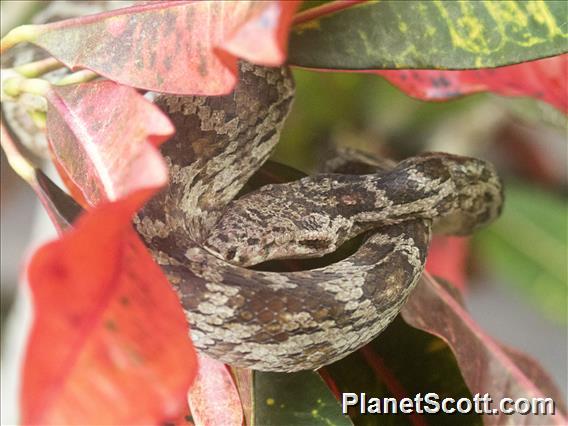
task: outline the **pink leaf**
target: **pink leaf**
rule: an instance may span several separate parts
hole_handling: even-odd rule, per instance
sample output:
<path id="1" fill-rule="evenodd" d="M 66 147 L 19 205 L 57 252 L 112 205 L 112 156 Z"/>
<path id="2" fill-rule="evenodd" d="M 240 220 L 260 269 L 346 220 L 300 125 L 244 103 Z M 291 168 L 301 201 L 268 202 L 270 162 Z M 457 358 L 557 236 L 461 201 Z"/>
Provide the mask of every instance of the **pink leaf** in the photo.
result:
<path id="1" fill-rule="evenodd" d="M 568 54 L 498 68 L 471 70 L 389 70 L 373 71 L 372 73 L 380 75 L 411 96 L 425 100 L 443 100 L 478 92 L 490 91 L 505 96 L 530 96 L 548 102 L 564 112 L 568 112 Z"/>
<path id="2" fill-rule="evenodd" d="M 555 415 L 539 416 L 514 414 L 510 416 L 503 414 L 485 416 L 484 421 L 486 425 L 507 424 L 527 425 L 537 424 L 564 425 L 568 423 L 562 396 L 548 376 L 535 361 L 526 356 L 505 348 L 483 332 L 458 300 L 444 287 L 426 273 L 401 311 L 402 317 L 409 325 L 435 335 L 444 340 L 454 353 L 464 379 L 472 394 L 478 393 L 482 395 L 488 392 L 494 402 L 492 408 L 497 408 L 497 402 L 503 398 L 553 398 L 556 404 Z"/>
<path id="3" fill-rule="evenodd" d="M 196 426 L 234 425 L 238 426 L 243 423 L 243 411 L 237 388 L 229 371 L 223 363 L 214 360 L 199 354 L 199 364 L 197 376 L 193 385 L 188 394 L 188 399 L 192 416 Z"/>
<path id="4" fill-rule="evenodd" d="M 174 129 L 168 118 L 154 105 L 131 88 L 108 81 L 100 81 L 91 83 L 62 87 L 55 87 L 47 94 L 48 103 L 47 126 L 50 146 L 59 164 L 91 207 L 102 201 L 119 199 L 142 188 L 155 188 L 163 186 L 167 181 L 167 168 L 156 146 L 173 134 Z"/>
<path id="5" fill-rule="evenodd" d="M 261 64 L 272 66 L 281 65 L 286 57 L 288 30 L 294 13 L 298 5 L 298 1 L 241 1 L 237 2 L 207 1 L 155 1 L 96 15 L 81 17 L 33 27 L 33 37 L 27 40 L 47 50 L 70 68 L 88 68 L 99 74 L 126 85 L 157 91 L 182 94 L 198 94 L 217 95 L 230 92 L 236 81 L 236 56 Z"/>

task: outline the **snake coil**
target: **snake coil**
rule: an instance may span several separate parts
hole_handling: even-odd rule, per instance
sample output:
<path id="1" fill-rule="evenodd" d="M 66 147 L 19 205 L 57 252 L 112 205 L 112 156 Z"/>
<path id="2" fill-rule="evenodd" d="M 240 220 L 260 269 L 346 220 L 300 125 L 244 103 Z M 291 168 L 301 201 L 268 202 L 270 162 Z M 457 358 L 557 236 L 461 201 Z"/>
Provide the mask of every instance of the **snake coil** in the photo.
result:
<path id="1" fill-rule="evenodd" d="M 291 371 L 315 369 L 348 355 L 378 335 L 397 314 L 422 273 L 432 230 L 465 235 L 498 217 L 503 200 L 501 183 L 492 165 L 480 160 L 440 153 L 424 154 L 391 166 L 348 150 L 341 160 L 329 165 L 333 173 L 319 174 L 288 183 L 267 185 L 236 199 L 237 193 L 271 155 L 293 100 L 294 86 L 287 68 L 267 68 L 240 63 L 238 85 L 232 94 L 216 97 L 159 95 L 155 102 L 170 116 L 178 133 L 160 148 L 170 167 L 170 186 L 147 204 L 137 218 L 137 227 L 180 297 L 190 325 L 193 342 L 199 350 L 226 363 L 242 367 L 271 371 Z M 247 267 L 272 259 L 316 257 L 332 252 L 346 241 L 364 233 L 364 241 L 355 253 L 343 260 L 316 269 L 287 272 L 270 272 Z M 354 164 L 365 168 L 370 174 L 340 174 Z"/>

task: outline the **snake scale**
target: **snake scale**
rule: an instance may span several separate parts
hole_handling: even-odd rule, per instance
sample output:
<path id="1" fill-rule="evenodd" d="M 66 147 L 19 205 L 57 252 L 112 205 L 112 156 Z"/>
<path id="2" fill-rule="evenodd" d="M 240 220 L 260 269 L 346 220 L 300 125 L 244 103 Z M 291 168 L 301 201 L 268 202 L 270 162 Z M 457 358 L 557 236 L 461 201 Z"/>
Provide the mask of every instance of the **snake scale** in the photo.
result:
<path id="1" fill-rule="evenodd" d="M 467 234 L 498 217 L 503 200 L 501 183 L 493 167 L 482 160 L 440 153 L 422 154 L 391 166 L 348 150 L 342 160 L 327 166 L 336 173 L 324 173 L 285 183 L 267 185 L 237 198 L 239 191 L 272 153 L 293 100 L 294 84 L 287 68 L 267 68 L 240 62 L 239 83 L 232 94 L 217 97 L 158 95 L 155 101 L 169 116 L 176 127 L 176 135 L 160 148 L 170 168 L 170 185 L 144 207 L 136 220 L 137 228 L 179 295 L 190 325 L 192 340 L 199 351 L 228 364 L 265 371 L 294 371 L 318 368 L 342 358 L 376 337 L 395 318 L 423 271 L 432 230 L 455 234 Z M 363 233 L 364 239 L 359 248 L 345 259 L 315 269 L 276 273 L 249 267 L 273 259 L 316 257 L 332 252 L 343 243 Z M 342 174 L 350 164 L 362 165 L 370 174 Z"/>

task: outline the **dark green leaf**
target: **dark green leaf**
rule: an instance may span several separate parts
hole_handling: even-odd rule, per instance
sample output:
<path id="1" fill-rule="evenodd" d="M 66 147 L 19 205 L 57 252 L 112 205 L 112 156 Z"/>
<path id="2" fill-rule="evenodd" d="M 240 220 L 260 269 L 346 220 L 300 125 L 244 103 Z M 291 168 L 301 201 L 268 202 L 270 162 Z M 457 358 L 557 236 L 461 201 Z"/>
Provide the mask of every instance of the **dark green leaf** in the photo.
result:
<path id="1" fill-rule="evenodd" d="M 308 371 L 295 373 L 278 373 L 254 372 L 254 424 L 261 426 L 280 425 L 315 426 L 319 425 L 332 426 L 348 426 L 353 424 L 348 417 L 341 414 L 341 407 L 322 379 L 317 373 Z"/>
<path id="2" fill-rule="evenodd" d="M 566 3 L 561 1 L 544 1 L 540 2 L 512 1 L 493 2 L 467 1 L 387 1 L 363 3 L 295 25 L 291 34 L 289 60 L 291 64 L 306 67 L 337 69 L 439 68 L 460 69 L 502 66 L 559 54 L 567 51 L 566 23 L 568 14 Z"/>

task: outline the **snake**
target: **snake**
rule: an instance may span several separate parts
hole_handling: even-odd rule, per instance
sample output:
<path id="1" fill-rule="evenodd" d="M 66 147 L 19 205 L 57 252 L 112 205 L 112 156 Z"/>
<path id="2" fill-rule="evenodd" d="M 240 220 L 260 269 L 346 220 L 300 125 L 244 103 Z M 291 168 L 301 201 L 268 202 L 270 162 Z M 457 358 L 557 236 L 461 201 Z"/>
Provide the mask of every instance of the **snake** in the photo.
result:
<path id="1" fill-rule="evenodd" d="M 243 190 L 253 175 L 262 168 L 273 152 L 293 102 L 295 85 L 288 67 L 269 68 L 240 61 L 238 67 L 238 83 L 231 94 L 219 96 L 182 96 L 157 93 L 153 101 L 169 116 L 177 132 L 159 148 L 170 169 L 170 184 L 145 205 L 135 220 L 136 227 L 178 295 L 189 323 L 192 342 L 199 352 L 229 365 L 263 371 L 288 372 L 317 369 L 345 357 L 377 337 L 395 317 L 422 276 L 432 232 L 466 235 L 498 218 L 503 204 L 502 183 L 493 165 L 482 160 L 443 153 L 425 153 L 394 163 L 349 148 L 325 164 L 322 172 L 289 181 L 263 185 L 247 192 Z M 268 270 L 262 266 L 279 259 L 322 258 L 358 238 L 357 248 L 345 257 L 328 264 L 285 271 Z"/>

